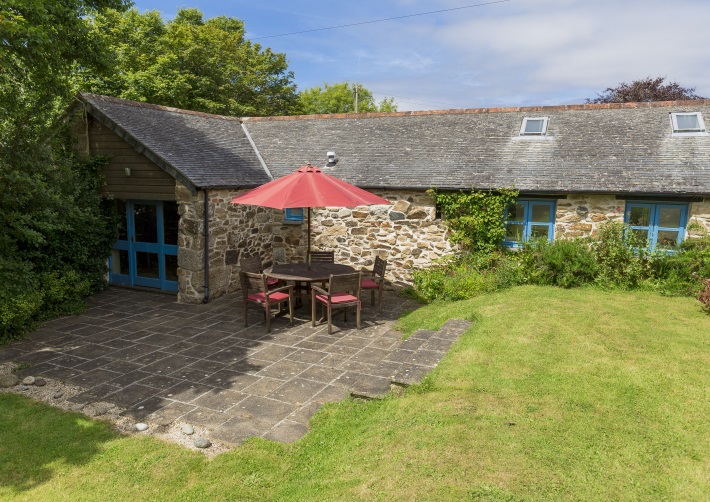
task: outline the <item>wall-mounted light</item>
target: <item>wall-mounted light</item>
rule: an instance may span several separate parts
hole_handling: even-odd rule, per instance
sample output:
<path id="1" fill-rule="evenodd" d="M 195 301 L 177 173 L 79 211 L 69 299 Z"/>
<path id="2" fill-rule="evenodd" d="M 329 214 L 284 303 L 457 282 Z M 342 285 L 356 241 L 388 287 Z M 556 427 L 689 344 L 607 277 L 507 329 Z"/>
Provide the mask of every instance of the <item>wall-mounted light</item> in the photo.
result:
<path id="1" fill-rule="evenodd" d="M 130 177 L 131 175 L 131 171 L 130 167 L 125 167 L 124 170 L 125 176 Z"/>

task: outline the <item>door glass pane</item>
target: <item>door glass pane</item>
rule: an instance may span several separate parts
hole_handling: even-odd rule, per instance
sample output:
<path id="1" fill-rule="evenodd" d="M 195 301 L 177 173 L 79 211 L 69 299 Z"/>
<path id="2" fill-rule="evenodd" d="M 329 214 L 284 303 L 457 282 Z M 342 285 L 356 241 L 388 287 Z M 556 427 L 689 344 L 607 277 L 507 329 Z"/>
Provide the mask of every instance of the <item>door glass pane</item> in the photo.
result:
<path id="1" fill-rule="evenodd" d="M 506 224 L 506 241 L 523 241 L 523 225 L 519 224 Z"/>
<path id="2" fill-rule="evenodd" d="M 662 230 L 658 231 L 657 242 L 657 246 L 668 247 L 674 247 L 677 245 L 679 237 L 679 231 L 668 231 Z"/>
<path id="3" fill-rule="evenodd" d="M 158 253 L 136 252 L 136 274 L 142 277 L 159 279 L 159 268 Z"/>
<path id="4" fill-rule="evenodd" d="M 178 260 L 176 255 L 164 255 L 165 265 L 165 280 L 170 281 L 178 281 L 177 271 L 178 265 Z"/>
<path id="5" fill-rule="evenodd" d="M 651 208 L 647 207 L 632 207 L 630 210 L 628 224 L 634 226 L 649 226 L 650 222 Z"/>
<path id="6" fill-rule="evenodd" d="M 512 221 L 522 222 L 524 221 L 525 213 L 525 209 L 524 204 L 511 204 L 508 208 L 508 221 L 514 222 Z"/>
<path id="7" fill-rule="evenodd" d="M 164 244 L 173 245 L 177 245 L 178 241 L 178 224 L 179 222 L 178 207 L 176 202 L 163 202 L 164 241 Z"/>
<path id="8" fill-rule="evenodd" d="M 115 208 L 119 223 L 118 233 L 117 240 L 128 240 L 127 231 L 126 204 L 124 200 L 115 200 Z"/>
<path id="9" fill-rule="evenodd" d="M 549 227 L 545 225 L 546 226 L 540 225 L 531 225 L 531 239 L 542 238 L 547 239 L 549 234 Z"/>
<path id="10" fill-rule="evenodd" d="M 128 275 L 129 273 L 128 250 L 117 250 L 113 249 L 112 252 L 112 261 L 111 259 L 112 270 L 111 271 L 115 274 L 119 274 Z"/>
<path id="11" fill-rule="evenodd" d="M 135 241 L 139 242 L 156 243 L 158 242 L 157 224 L 157 206 L 150 204 L 134 204 Z"/>
<path id="12" fill-rule="evenodd" d="M 659 221 L 658 226 L 668 228 L 679 228 L 681 225 L 681 208 L 677 207 L 660 207 L 659 210 Z"/>
<path id="13" fill-rule="evenodd" d="M 648 230 L 638 229 L 631 229 L 632 232 L 637 238 L 640 243 L 646 243 L 648 240 Z"/>
<path id="14" fill-rule="evenodd" d="M 551 206 L 547 204 L 531 204 L 531 221 L 536 222 L 542 222 L 546 223 L 550 222 L 551 210 Z"/>

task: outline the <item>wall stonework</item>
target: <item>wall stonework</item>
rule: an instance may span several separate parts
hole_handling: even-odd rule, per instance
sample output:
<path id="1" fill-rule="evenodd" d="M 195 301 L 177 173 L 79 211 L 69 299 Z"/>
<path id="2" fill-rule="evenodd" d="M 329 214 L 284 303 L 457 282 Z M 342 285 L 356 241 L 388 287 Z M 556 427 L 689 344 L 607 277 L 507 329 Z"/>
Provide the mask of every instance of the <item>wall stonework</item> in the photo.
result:
<path id="1" fill-rule="evenodd" d="M 686 234 L 688 238 L 700 238 L 710 234 L 710 198 L 706 198 L 701 202 L 694 202 L 690 204 L 689 215 L 689 220 L 687 226 L 687 230 Z"/>
<path id="2" fill-rule="evenodd" d="M 427 267 L 436 259 L 453 252 L 454 248 L 447 240 L 448 231 L 441 219 L 437 219 L 434 198 L 424 192 L 370 190 L 375 194 L 390 201 L 390 205 L 363 206 L 354 208 L 337 208 L 315 209 L 312 214 L 312 250 L 335 250 L 336 262 L 348 264 L 356 268 L 371 268 L 377 255 L 388 261 L 386 279 L 397 286 L 411 284 L 411 268 L 416 267 Z M 301 258 L 305 258 L 305 247 L 300 246 L 299 253 L 292 253 Z"/>
<path id="3" fill-rule="evenodd" d="M 555 239 L 593 236 L 597 234 L 599 225 L 606 222 L 615 221 L 624 222 L 625 201 L 616 199 L 614 195 L 597 195 L 575 194 L 563 199 L 558 199 L 556 203 L 555 230 Z"/>
<path id="4" fill-rule="evenodd" d="M 411 268 L 428 267 L 437 258 L 454 253 L 457 249 L 447 239 L 449 232 L 442 220 L 436 218 L 435 201 L 425 192 L 372 190 L 378 195 L 390 201 L 392 205 L 380 205 L 351 208 L 321 208 L 311 210 L 311 245 L 313 250 L 334 250 L 337 262 L 351 265 L 356 268 L 371 267 L 377 255 L 388 261 L 387 279 L 391 284 L 399 286 L 411 284 Z M 239 262 L 242 257 L 258 254 L 265 266 L 304 261 L 306 256 L 307 230 L 306 217 L 301 224 L 284 223 L 284 211 L 260 207 L 231 204 L 231 200 L 246 190 L 209 190 L 209 197 L 210 269 L 209 286 L 211 299 L 239 289 Z M 180 216 L 178 262 L 179 302 L 200 303 L 204 300 L 204 261 L 203 190 L 194 195 L 178 182 L 175 193 Z M 612 221 L 624 222 L 625 201 L 610 195 L 574 194 L 556 201 L 555 238 L 571 238 L 597 235 L 600 224 Z M 710 199 L 690 204 L 688 237 L 700 237 L 710 233 Z"/>

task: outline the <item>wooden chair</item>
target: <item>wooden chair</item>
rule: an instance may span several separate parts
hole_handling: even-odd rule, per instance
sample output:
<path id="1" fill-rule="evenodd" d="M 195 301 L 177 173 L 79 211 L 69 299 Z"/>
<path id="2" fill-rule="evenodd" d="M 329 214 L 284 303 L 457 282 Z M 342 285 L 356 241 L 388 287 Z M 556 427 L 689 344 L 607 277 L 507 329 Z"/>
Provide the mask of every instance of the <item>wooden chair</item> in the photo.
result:
<path id="1" fill-rule="evenodd" d="M 263 265 L 259 256 L 254 256 L 250 257 L 243 257 L 240 261 L 240 272 L 246 272 L 256 274 L 262 274 L 264 269 Z M 274 278 L 267 278 L 267 285 L 271 288 L 275 286 L 279 283 L 279 280 Z"/>
<path id="2" fill-rule="evenodd" d="M 290 324 L 293 324 L 293 286 L 284 286 L 279 288 L 268 290 L 267 277 L 261 273 L 253 273 L 241 271 L 240 278 L 243 299 L 244 319 L 244 326 L 248 327 L 248 303 L 258 304 L 262 308 L 265 315 L 267 332 L 271 330 L 271 309 L 272 305 L 277 305 L 280 312 L 282 303 L 288 302 L 290 319 Z M 248 293 L 252 290 L 256 290 L 256 293 Z"/>
<path id="3" fill-rule="evenodd" d="M 375 306 L 375 293 L 378 292 L 378 298 L 379 312 L 382 313 L 382 299 L 385 281 L 385 273 L 387 265 L 387 261 L 377 256 L 372 270 L 364 269 L 363 272 L 364 276 L 362 282 L 362 290 L 371 290 L 371 305 Z"/>
<path id="4" fill-rule="evenodd" d="M 325 263 L 335 263 L 334 258 L 334 251 L 310 251 L 310 262 L 312 263 L 316 262 Z"/>
<path id="5" fill-rule="evenodd" d="M 316 327 L 316 302 L 320 302 L 327 311 L 328 333 L 332 335 L 332 308 L 345 308 L 345 319 L 347 322 L 347 307 L 356 307 L 356 324 L 358 331 L 361 327 L 361 304 L 360 297 L 362 277 L 362 271 L 350 274 L 334 275 L 330 275 L 326 290 L 314 284 L 311 286 L 312 326 Z"/>

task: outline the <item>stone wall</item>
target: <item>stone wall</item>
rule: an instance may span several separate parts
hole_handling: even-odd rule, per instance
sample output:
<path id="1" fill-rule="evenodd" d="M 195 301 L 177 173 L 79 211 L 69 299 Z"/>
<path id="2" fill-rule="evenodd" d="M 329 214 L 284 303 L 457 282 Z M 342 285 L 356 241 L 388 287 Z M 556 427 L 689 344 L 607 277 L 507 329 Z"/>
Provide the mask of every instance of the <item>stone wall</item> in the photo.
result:
<path id="1" fill-rule="evenodd" d="M 597 235 L 599 224 L 611 221 L 624 221 L 625 201 L 616 199 L 614 195 L 595 195 L 575 194 L 563 199 L 558 199 L 556 203 L 555 232 L 555 239 L 580 237 Z"/>
<path id="2" fill-rule="evenodd" d="M 697 202 L 691 203 L 689 211 L 689 220 L 687 226 L 687 234 L 688 238 L 699 238 L 710 234 L 710 198 L 706 198 L 701 202 Z"/>
<path id="3" fill-rule="evenodd" d="M 388 261 L 387 278 L 390 283 L 402 285 L 411 283 L 411 267 L 426 267 L 436 258 L 451 253 L 453 249 L 446 239 L 447 231 L 441 221 L 436 219 L 433 199 L 428 194 L 402 191 L 376 192 L 390 201 L 392 205 L 316 209 L 312 210 L 311 235 L 312 250 L 335 250 L 337 263 L 350 264 L 356 268 L 371 267 L 376 255 Z M 284 221 L 284 211 L 258 207 L 231 204 L 232 198 L 244 191 L 213 190 L 209 192 L 209 232 L 210 236 L 209 278 L 210 298 L 215 298 L 239 288 L 239 261 L 241 257 L 258 254 L 265 265 L 306 261 L 307 228 L 306 217 L 301 225 Z M 194 196 L 185 186 L 177 185 L 176 196 L 180 217 L 178 262 L 179 302 L 200 303 L 204 298 L 204 256 L 203 191 Z"/>
<path id="4" fill-rule="evenodd" d="M 411 284 L 411 267 L 427 267 L 435 259 L 453 252 L 453 248 L 447 239 L 447 230 L 440 219 L 436 219 L 435 203 L 431 196 L 423 192 L 395 191 L 371 191 L 390 201 L 392 205 L 378 205 L 353 208 L 337 208 L 315 209 L 312 214 L 312 250 L 335 250 L 337 262 L 351 265 L 357 268 L 371 268 L 377 255 L 388 261 L 386 277 L 392 284 L 399 285 Z M 305 257 L 305 249 L 302 245 L 297 252 L 292 251 L 291 256 Z"/>
<path id="5" fill-rule="evenodd" d="M 397 286 L 411 284 L 411 268 L 428 267 L 436 259 L 456 251 L 447 239 L 448 232 L 441 219 L 437 220 L 434 199 L 424 192 L 395 191 L 372 191 L 393 204 L 347 208 L 312 209 L 311 236 L 312 250 L 335 250 L 336 262 L 351 265 L 356 268 L 371 267 L 377 255 L 388 261 L 387 280 Z M 265 265 L 305 261 L 307 237 L 306 217 L 301 225 L 284 221 L 284 211 L 258 207 L 231 204 L 232 198 L 245 191 L 209 190 L 210 272 L 210 299 L 239 289 L 239 261 L 241 257 L 258 254 Z M 193 196 L 188 189 L 178 184 L 176 194 L 180 217 L 178 262 L 179 302 L 201 303 L 204 298 L 204 262 L 203 191 Z M 575 195 L 557 200 L 555 238 L 569 238 L 596 235 L 600 224 L 611 221 L 624 221 L 625 202 L 610 195 Z M 691 204 L 687 236 L 698 237 L 710 233 L 710 198 Z"/>
<path id="6" fill-rule="evenodd" d="M 570 195 L 565 199 L 557 199 L 555 234 L 555 238 L 568 238 L 597 235 L 599 224 L 610 221 L 616 221 L 623 222 L 626 202 L 611 195 L 576 195 Z M 705 198 L 702 202 L 690 202 L 689 207 L 689 218 L 686 228 L 686 238 L 698 238 L 710 234 L 710 199 Z"/>

